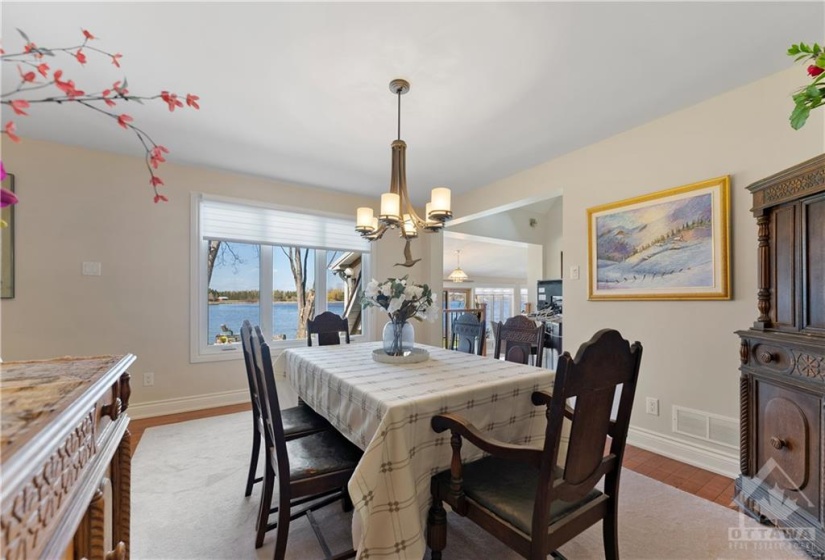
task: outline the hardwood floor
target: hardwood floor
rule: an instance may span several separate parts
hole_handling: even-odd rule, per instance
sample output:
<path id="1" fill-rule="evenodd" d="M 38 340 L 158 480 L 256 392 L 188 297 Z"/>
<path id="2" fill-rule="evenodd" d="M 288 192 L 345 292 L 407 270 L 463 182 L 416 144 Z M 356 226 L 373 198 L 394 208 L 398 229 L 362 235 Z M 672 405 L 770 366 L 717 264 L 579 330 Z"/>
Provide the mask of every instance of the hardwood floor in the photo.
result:
<path id="1" fill-rule="evenodd" d="M 641 474 L 700 497 L 724 506 L 736 509 L 733 503 L 734 483 L 733 479 L 659 455 L 627 444 L 623 465 L 627 468 Z"/>
<path id="2" fill-rule="evenodd" d="M 718 504 L 735 509 L 732 502 L 733 498 L 734 481 L 730 478 L 665 457 L 627 444 L 624 462 L 625 467 L 636 472 Z M 129 427 L 132 437 L 132 454 L 136 450 L 143 433 L 147 428 L 191 420 L 251 410 L 249 404 L 241 404 L 131 421 Z"/>

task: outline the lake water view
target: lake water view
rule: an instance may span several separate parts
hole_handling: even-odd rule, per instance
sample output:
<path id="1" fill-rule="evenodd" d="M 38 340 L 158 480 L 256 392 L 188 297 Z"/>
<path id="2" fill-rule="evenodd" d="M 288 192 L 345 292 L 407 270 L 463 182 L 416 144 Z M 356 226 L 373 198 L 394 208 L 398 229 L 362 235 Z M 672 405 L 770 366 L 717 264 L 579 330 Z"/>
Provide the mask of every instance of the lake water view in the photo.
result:
<path id="1" fill-rule="evenodd" d="M 241 326 L 244 320 L 248 320 L 254 325 L 260 325 L 260 307 L 258 303 L 223 303 L 208 305 L 208 344 L 214 344 L 217 335 L 221 334 L 221 325 L 225 325 L 236 334 L 240 333 Z M 286 339 L 295 339 L 297 331 L 298 311 L 297 303 L 291 302 L 280 302 L 272 304 L 273 333 L 276 338 L 286 334 Z M 341 315 L 344 311 L 344 302 L 329 302 L 327 306 L 329 311 Z"/>

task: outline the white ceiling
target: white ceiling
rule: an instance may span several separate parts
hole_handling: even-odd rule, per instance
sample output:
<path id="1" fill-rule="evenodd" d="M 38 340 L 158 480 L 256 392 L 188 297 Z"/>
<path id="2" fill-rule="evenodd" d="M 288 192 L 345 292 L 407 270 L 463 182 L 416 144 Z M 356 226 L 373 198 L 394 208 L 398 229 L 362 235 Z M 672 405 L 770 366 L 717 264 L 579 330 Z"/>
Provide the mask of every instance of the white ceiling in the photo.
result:
<path id="1" fill-rule="evenodd" d="M 485 279 L 525 279 L 527 267 L 527 245 L 523 243 L 517 243 L 495 240 L 485 240 L 476 236 L 468 236 L 460 234 L 455 234 L 445 231 L 443 238 L 443 268 L 444 280 L 455 269 L 458 261 L 456 251 L 460 250 L 460 263 L 461 267 L 475 284 L 481 282 Z"/>
<path id="2" fill-rule="evenodd" d="M 785 50 L 791 42 L 822 40 L 825 23 L 822 3 L 671 3 L 307 3 L 2 3 L 3 48 L 12 53 L 23 44 L 13 29 L 22 28 L 42 48 L 77 45 L 82 27 L 101 37 L 94 45 L 123 55 L 121 71 L 90 53 L 85 68 L 71 60 L 51 64 L 88 91 L 99 90 L 126 76 L 132 93 L 150 95 L 163 90 L 200 95 L 202 110 L 169 113 L 161 102 L 127 108 L 137 124 L 170 150 L 169 161 L 206 166 L 326 188 L 377 195 L 388 187 L 391 142 L 396 134 L 396 101 L 387 88 L 392 77 L 409 78 L 413 89 L 402 100 L 402 136 L 408 143 L 408 180 L 415 203 L 424 203 L 432 186 L 446 185 L 461 193 L 790 66 Z M 137 140 L 108 119 L 95 117 L 82 107 L 32 106 L 29 117 L 16 117 L 20 135 L 136 155 L 141 153 Z M 17 82 L 17 68 L 3 64 L 3 92 Z"/>

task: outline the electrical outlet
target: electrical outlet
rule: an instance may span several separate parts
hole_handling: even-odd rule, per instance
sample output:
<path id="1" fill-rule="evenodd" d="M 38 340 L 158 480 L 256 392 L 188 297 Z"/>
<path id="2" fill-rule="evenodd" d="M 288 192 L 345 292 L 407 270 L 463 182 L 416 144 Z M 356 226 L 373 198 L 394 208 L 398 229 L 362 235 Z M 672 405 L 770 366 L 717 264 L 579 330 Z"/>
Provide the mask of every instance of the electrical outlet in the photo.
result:
<path id="1" fill-rule="evenodd" d="M 646 397 L 646 413 L 657 416 L 659 415 L 659 400 L 655 398 L 651 397 Z"/>
<path id="2" fill-rule="evenodd" d="M 571 266 L 570 269 L 570 279 L 573 280 L 578 280 L 580 276 L 579 270 L 579 266 Z"/>
<path id="3" fill-rule="evenodd" d="M 154 372 L 145 372 L 143 375 L 143 386 L 147 387 L 155 385 L 154 384 Z"/>
<path id="4" fill-rule="evenodd" d="M 82 275 L 87 276 L 101 276 L 101 262 L 95 262 L 83 261 L 82 264 Z"/>

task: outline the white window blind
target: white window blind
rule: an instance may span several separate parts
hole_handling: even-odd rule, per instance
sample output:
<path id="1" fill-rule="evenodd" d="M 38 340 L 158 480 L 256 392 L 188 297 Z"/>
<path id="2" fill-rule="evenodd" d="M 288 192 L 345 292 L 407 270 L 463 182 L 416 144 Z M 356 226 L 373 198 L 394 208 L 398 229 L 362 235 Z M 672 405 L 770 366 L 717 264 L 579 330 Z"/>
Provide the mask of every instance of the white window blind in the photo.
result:
<path id="1" fill-rule="evenodd" d="M 300 213 L 251 203 L 244 204 L 202 197 L 200 205 L 200 222 L 202 238 L 239 242 L 323 249 L 334 249 L 364 252 L 369 251 L 368 241 L 361 238 L 354 229 L 354 221 L 338 218 Z"/>

